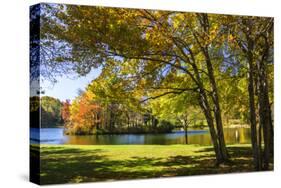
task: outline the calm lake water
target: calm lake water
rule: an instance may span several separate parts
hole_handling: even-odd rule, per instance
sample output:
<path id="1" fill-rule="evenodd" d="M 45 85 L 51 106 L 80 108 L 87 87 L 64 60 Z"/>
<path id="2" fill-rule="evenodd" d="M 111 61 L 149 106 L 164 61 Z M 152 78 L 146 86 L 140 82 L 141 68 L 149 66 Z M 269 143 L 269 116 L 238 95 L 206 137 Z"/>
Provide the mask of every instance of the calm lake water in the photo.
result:
<path id="1" fill-rule="evenodd" d="M 132 134 L 120 135 L 103 135 L 77 136 L 73 136 L 63 135 L 63 128 L 46 128 L 38 129 L 32 128 L 30 131 L 31 143 L 38 143 L 39 141 L 43 144 L 59 144 L 94 145 L 107 145 L 130 144 L 159 144 L 163 145 L 174 144 L 185 144 L 186 140 L 185 133 L 180 131 L 178 132 L 163 134 L 142 134 L 136 135 Z M 250 143 L 250 128 L 224 128 L 226 143 L 229 144 L 239 144 L 237 143 L 245 144 Z M 188 144 L 211 145 L 210 135 L 208 130 L 188 130 L 187 142 Z"/>

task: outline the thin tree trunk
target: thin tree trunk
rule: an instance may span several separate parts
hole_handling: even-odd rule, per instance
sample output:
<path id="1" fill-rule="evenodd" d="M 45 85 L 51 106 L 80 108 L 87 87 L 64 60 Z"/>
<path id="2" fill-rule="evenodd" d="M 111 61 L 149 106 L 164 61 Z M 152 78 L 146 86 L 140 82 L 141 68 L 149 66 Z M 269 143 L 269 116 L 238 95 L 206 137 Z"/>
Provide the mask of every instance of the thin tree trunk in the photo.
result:
<path id="1" fill-rule="evenodd" d="M 185 136 L 185 144 L 188 144 L 188 136 L 187 132 L 188 126 L 187 120 L 184 120 L 184 124 Z"/>
<path id="2" fill-rule="evenodd" d="M 188 139 L 187 128 L 185 128 L 185 144 L 188 144 Z"/>

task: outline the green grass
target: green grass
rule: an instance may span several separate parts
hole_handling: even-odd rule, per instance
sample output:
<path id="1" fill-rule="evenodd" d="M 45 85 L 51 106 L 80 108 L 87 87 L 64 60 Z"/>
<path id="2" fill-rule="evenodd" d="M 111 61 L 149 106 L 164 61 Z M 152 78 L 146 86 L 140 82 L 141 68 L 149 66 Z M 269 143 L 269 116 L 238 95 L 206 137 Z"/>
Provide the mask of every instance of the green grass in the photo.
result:
<path id="1" fill-rule="evenodd" d="M 215 157 L 212 147 L 192 145 L 94 145 L 40 145 L 41 169 L 40 175 L 42 184 L 76 183 L 81 182 L 106 181 L 132 179 L 181 176 L 191 175 L 210 174 L 237 172 L 244 172 L 253 171 L 250 145 L 234 145 L 227 147 L 232 157 L 232 162 L 227 165 L 215 166 Z"/>

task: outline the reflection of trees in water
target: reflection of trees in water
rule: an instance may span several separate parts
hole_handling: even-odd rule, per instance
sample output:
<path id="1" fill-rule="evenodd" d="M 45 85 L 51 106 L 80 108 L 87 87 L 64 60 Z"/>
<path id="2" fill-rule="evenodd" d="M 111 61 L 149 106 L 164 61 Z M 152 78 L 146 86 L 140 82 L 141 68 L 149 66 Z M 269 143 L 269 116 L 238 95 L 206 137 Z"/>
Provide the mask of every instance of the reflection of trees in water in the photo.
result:
<path id="1" fill-rule="evenodd" d="M 169 144 L 186 144 L 186 142 L 189 144 L 207 145 L 211 145 L 212 143 L 209 133 L 197 134 L 187 134 L 187 141 L 184 132 L 179 134 L 157 134 L 125 135 L 106 135 L 74 136 L 66 136 L 67 138 L 66 144 L 70 144 L 93 145 L 101 145 L 124 144 L 158 144 L 162 145 Z M 250 129 L 246 128 L 238 128 L 236 129 L 230 128 L 225 130 L 225 139 L 227 144 L 234 144 L 241 143 L 243 144 L 250 143 Z"/>
<path id="2" fill-rule="evenodd" d="M 227 144 L 236 144 L 240 143 L 242 144 L 251 143 L 250 140 L 250 129 L 248 128 L 238 128 L 236 129 L 230 128 L 226 129 L 225 130 L 225 139 Z M 188 144 L 194 144 L 207 145 L 211 145 L 212 143 L 209 134 L 203 134 L 199 135 L 188 135 Z M 185 143 L 183 139 L 182 143 Z"/>
<path id="3" fill-rule="evenodd" d="M 250 143 L 250 129 L 248 128 L 238 128 L 234 129 L 230 128 L 229 129 L 225 129 L 225 137 L 228 144 L 243 143 L 241 144 L 246 143 Z"/>
<path id="4" fill-rule="evenodd" d="M 188 144 L 193 144 L 206 145 L 210 145 L 212 144 L 211 139 L 209 133 L 204 134 L 190 135 L 188 137 Z"/>
<path id="5" fill-rule="evenodd" d="M 239 142 L 239 133 L 237 129 L 235 131 L 235 138 L 236 142 Z"/>

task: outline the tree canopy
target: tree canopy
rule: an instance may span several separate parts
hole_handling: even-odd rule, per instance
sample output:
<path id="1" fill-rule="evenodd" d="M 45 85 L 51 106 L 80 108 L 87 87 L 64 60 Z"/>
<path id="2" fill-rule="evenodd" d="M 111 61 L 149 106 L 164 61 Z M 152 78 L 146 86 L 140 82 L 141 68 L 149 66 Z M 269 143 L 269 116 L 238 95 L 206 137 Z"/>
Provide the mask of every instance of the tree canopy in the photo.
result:
<path id="1" fill-rule="evenodd" d="M 101 75 L 90 84 L 82 95 L 77 98 L 71 106 L 71 115 L 80 117 L 89 116 L 104 117 L 108 115 L 116 122 L 120 121 L 113 116 L 111 112 L 118 113 L 122 108 L 125 118 L 127 113 L 147 112 L 152 120 L 152 124 L 157 124 L 155 119 L 169 119 L 169 112 L 173 112 L 174 118 L 185 117 L 191 112 L 199 117 L 203 115 L 209 128 L 218 164 L 229 161 L 229 155 L 225 145 L 223 125 L 228 119 L 235 118 L 241 119 L 251 124 L 253 148 L 255 152 L 261 149 L 261 137 L 255 132 L 263 130 L 265 146 L 264 153 L 269 153 L 272 126 L 270 118 L 270 106 L 273 102 L 273 19 L 260 17 L 223 15 L 213 14 L 150 10 L 80 6 L 49 4 L 42 4 L 40 11 L 40 43 L 42 47 L 40 51 L 43 73 L 50 71 L 54 74 L 65 74 L 73 72 L 83 75 L 90 73 L 91 69 L 100 67 L 102 71 Z M 98 110 L 102 106 L 109 114 Z M 256 118 L 260 118 L 258 128 Z M 98 111 L 101 115 L 93 115 Z M 96 126 L 104 120 L 100 119 Z M 260 154 L 254 152 L 255 157 Z M 78 127 L 83 123 L 78 122 Z"/>

